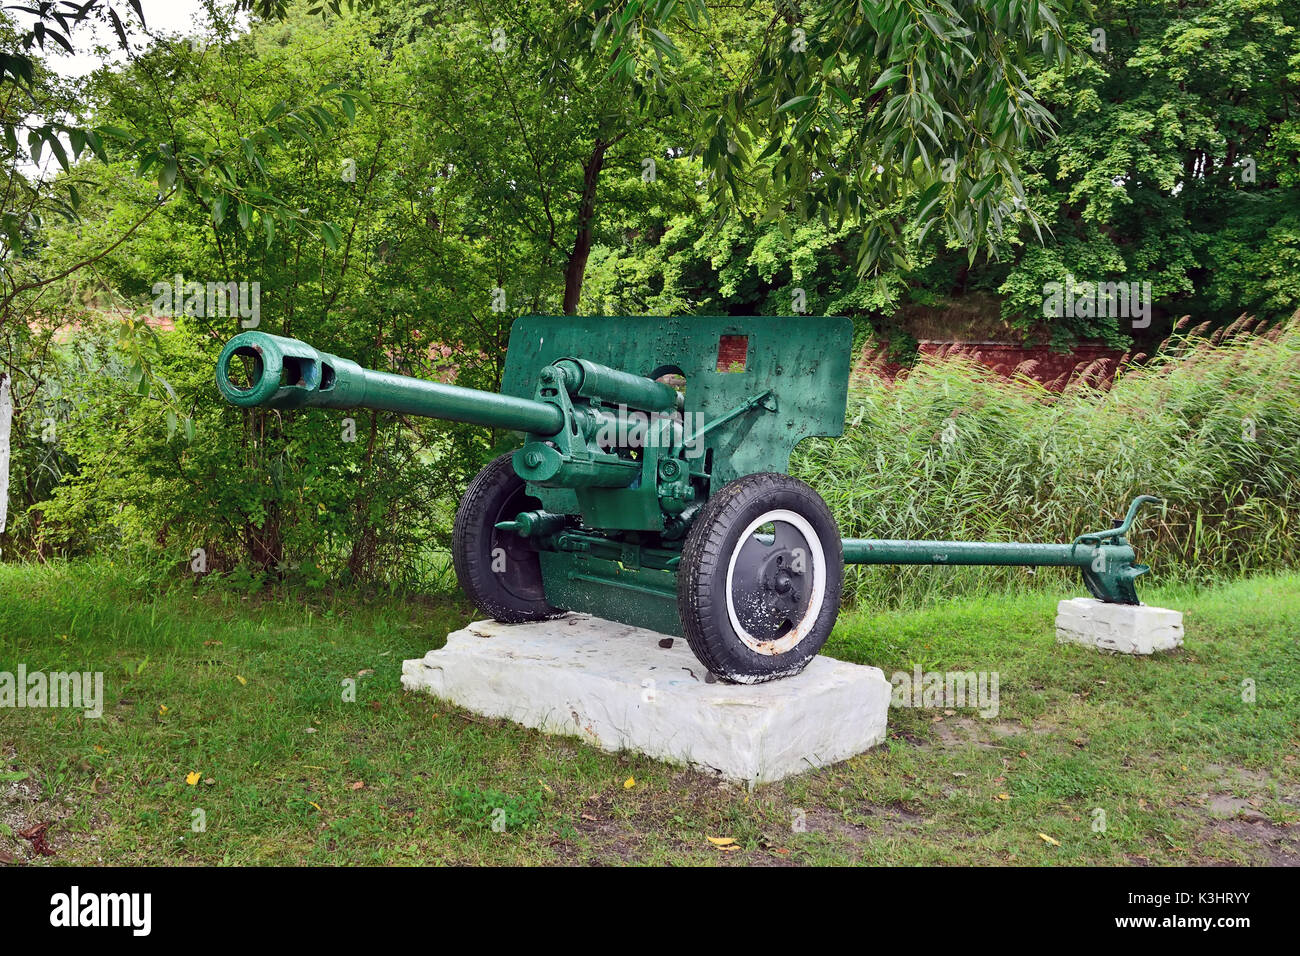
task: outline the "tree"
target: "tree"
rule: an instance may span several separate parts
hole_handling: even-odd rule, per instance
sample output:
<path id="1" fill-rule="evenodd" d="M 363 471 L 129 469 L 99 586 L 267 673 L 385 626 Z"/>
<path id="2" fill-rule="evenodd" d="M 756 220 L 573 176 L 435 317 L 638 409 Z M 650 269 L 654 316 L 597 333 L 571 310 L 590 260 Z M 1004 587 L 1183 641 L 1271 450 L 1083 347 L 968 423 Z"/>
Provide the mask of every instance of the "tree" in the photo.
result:
<path id="1" fill-rule="evenodd" d="M 1042 283 L 1074 276 L 1148 283 L 1166 318 L 1139 335 L 1158 340 L 1179 315 L 1190 313 L 1213 323 L 1230 322 L 1246 311 L 1277 321 L 1300 308 L 1300 60 L 1300 8 L 1284 0 L 1166 0 L 1154 3 L 1105 3 L 1090 18 L 1077 17 L 1067 24 L 1072 43 L 1090 49 L 1090 56 L 1037 74 L 1034 87 L 1056 115 L 1062 135 L 1029 154 L 1031 202 L 1049 224 L 1054 241 L 1045 247 L 1009 248 L 1015 266 L 1003 287 L 1007 314 L 1024 324 L 1041 322 Z M 1122 338 L 1135 330 L 1102 320 L 1071 323 L 1058 326 L 1066 343 L 1076 334 Z"/>
<path id="2" fill-rule="evenodd" d="M 315 91 L 296 104 L 283 100 L 258 115 L 235 118 L 233 142 L 214 145 L 210 136 L 179 136 L 176 126 L 149 137 L 112 125 L 87 126 L 78 118 L 82 110 L 72 87 L 52 76 L 32 52 L 51 42 L 71 52 L 73 27 L 95 16 L 111 23 L 122 49 L 129 51 L 128 20 L 121 5 L 108 0 L 64 1 L 17 8 L 32 18 L 24 30 L 0 15 L 0 151 L 7 164 L 0 208 L 0 334 L 7 339 L 0 379 L 18 421 L 43 387 L 39 364 L 31 363 L 30 339 L 40 301 L 47 291 L 98 262 L 124 244 L 177 192 L 198 195 L 220 221 L 227 210 L 245 231 L 257 227 L 270 242 L 276 228 L 318 228 L 327 241 L 338 238 L 336 227 L 327 221 L 313 221 L 260 185 L 264 177 L 266 144 L 297 138 L 310 145 L 334 130 L 342 119 L 331 105 L 351 121 L 362 98 L 335 84 Z M 78 260 L 61 259 L 57 268 L 48 269 L 46 224 L 52 215 L 76 223 L 86 181 L 76 162 L 85 152 L 106 163 L 112 143 L 117 154 L 137 161 L 140 175 L 153 171 L 159 189 L 137 218 Z M 278 0 L 238 0 L 228 12 L 210 4 L 214 32 L 229 32 L 231 13 L 247 10 L 272 18 L 284 18 L 286 5 Z M 53 156 L 63 174 L 52 177 L 37 169 L 45 153 Z M 137 380 L 150 380 L 150 367 L 141 360 L 131 370 Z M 6 428 L 0 458 L 6 468 L 10 459 L 9 434 Z M 147 352 L 143 342 L 123 343 L 138 359 Z M 143 27 L 139 0 L 125 1 Z M 8 495 L 0 503 L 0 529 L 6 525 Z M 46 322 L 45 343 L 55 333 Z M 8 473 L 0 477 L 0 487 L 8 488 Z M 25 382 L 16 385 L 21 363 Z M 337 14 L 338 1 L 328 5 Z"/>
<path id="3" fill-rule="evenodd" d="M 1021 171 L 1022 148 L 1051 129 L 1051 115 L 1033 95 L 1029 73 L 1037 55 L 1063 61 L 1069 56 L 1052 3 L 1015 0 L 936 0 L 920 6 L 904 0 L 821 0 L 805 4 L 746 0 L 745 10 L 762 11 L 766 28 L 748 41 L 749 62 L 710 117 L 699 151 L 721 213 L 750 212 L 784 223 L 812 218 L 866 226 L 858 253 L 860 270 L 879 272 L 885 263 L 906 266 L 905 246 L 918 245 L 935 226 L 972 256 L 982 246 L 991 251 L 1008 227 L 1036 220 L 1026 203 Z M 632 84 L 645 75 L 647 91 L 665 85 L 665 69 L 679 60 L 672 34 L 690 35 L 709 14 L 705 0 L 589 0 L 583 15 L 573 19 L 570 33 L 589 42 L 584 68 L 620 73 Z M 909 199 L 900 218 L 880 219 L 878 212 Z"/>

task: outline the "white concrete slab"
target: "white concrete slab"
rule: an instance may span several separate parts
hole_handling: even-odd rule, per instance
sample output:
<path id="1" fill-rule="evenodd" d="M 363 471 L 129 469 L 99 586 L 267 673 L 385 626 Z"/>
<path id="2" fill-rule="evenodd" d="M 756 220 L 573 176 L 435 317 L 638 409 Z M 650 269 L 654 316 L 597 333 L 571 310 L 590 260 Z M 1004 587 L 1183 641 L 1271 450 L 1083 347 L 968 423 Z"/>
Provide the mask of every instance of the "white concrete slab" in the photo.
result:
<path id="1" fill-rule="evenodd" d="M 1094 646 L 1103 650 L 1142 656 L 1183 646 L 1184 631 L 1181 612 L 1152 606 L 1109 604 L 1090 598 L 1075 598 L 1059 602 L 1056 620 L 1057 643 L 1074 643 Z"/>
<path id="2" fill-rule="evenodd" d="M 446 647 L 404 662 L 402 684 L 407 690 L 420 690 L 482 715 L 503 718 L 550 733 L 575 736 L 606 751 L 633 750 L 664 761 L 715 771 L 727 778 L 752 784 L 768 782 L 857 755 L 884 740 L 891 688 L 880 669 L 818 657 L 798 676 L 757 685 L 706 683 L 706 671 L 680 637 L 664 648 L 665 635 L 584 615 L 570 615 L 557 620 L 515 625 L 482 620 L 449 635 Z"/>

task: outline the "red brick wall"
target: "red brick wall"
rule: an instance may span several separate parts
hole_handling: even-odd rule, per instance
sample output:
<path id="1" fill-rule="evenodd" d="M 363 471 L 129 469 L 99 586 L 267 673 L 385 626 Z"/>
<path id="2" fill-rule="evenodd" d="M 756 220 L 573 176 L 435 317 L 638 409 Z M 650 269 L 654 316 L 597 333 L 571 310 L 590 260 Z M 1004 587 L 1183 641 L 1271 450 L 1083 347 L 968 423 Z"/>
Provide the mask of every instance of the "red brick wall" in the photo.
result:
<path id="1" fill-rule="evenodd" d="M 921 356 L 939 360 L 957 357 L 983 365 L 996 375 L 1007 378 L 1018 376 L 1029 377 L 1052 391 L 1059 391 L 1072 382 L 1078 382 L 1085 378 L 1095 387 L 1108 387 L 1121 363 L 1126 360 L 1126 353 L 1100 345 L 1080 345 L 1066 353 L 1054 352 L 1043 346 L 1027 346 L 1011 343 L 984 342 L 970 343 L 923 341 L 918 345 Z M 878 346 L 868 345 L 859 355 L 853 371 L 854 376 L 871 375 L 892 379 L 903 371 L 902 366 L 886 361 L 884 349 Z"/>

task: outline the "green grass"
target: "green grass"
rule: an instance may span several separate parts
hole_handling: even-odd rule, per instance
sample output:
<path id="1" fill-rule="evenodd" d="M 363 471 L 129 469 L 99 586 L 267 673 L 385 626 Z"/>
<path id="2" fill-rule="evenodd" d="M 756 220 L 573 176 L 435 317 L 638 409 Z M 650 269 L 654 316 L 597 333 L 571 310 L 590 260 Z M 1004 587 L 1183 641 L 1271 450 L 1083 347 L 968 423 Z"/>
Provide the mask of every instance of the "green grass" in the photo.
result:
<path id="1" fill-rule="evenodd" d="M 702 774 L 477 717 L 399 688 L 401 660 L 421 655 L 471 616 L 468 606 L 451 601 L 366 601 L 345 594 L 252 596 L 180 589 L 145 597 L 119 568 L 77 565 L 0 566 L 0 670 L 104 670 L 108 705 L 98 721 L 63 710 L 0 710 L 0 855 L 29 859 L 31 843 L 18 832 L 50 820 L 48 864 L 541 863 L 1092 863 L 1297 862 L 1300 813 L 1300 575 L 1263 577 L 1210 588 L 1146 589 L 1147 601 L 1186 611 L 1187 649 L 1144 660 L 1055 645 L 1051 625 L 1057 595 L 1013 594 L 955 601 L 912 612 L 846 613 L 826 649 L 831 655 L 885 669 L 998 671 L 1001 713 L 988 721 L 969 711 L 891 709 L 888 743 L 850 761 L 751 792 Z M 341 681 L 357 680 L 356 702 L 343 701 Z M 1245 679 L 1256 682 L 1255 703 L 1241 700 Z M 206 831 L 192 832 L 195 809 L 205 811 Z M 707 838 L 731 838 L 739 850 L 721 850 Z M 1093 832 L 1096 809 L 1105 811 L 1105 832 Z"/>

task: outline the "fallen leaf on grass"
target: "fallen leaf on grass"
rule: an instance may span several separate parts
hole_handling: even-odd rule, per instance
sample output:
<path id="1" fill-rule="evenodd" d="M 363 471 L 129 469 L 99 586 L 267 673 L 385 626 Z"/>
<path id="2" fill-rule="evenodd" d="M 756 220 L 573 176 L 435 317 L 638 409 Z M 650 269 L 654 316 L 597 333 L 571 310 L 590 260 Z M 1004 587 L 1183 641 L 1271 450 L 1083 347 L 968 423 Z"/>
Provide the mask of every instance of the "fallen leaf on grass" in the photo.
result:
<path id="1" fill-rule="evenodd" d="M 724 837 L 710 837 L 705 838 L 711 843 L 716 846 L 723 847 L 730 846 L 735 844 L 734 838 Z"/>
<path id="2" fill-rule="evenodd" d="M 51 824 L 47 821 L 33 825 L 27 829 L 19 832 L 18 836 L 31 842 L 33 853 L 39 856 L 55 856 L 55 851 L 47 843 L 47 831 Z"/>
<path id="3" fill-rule="evenodd" d="M 591 822 L 595 822 L 597 818 L 593 815 L 585 813 L 581 814 L 581 819 Z"/>
<path id="4" fill-rule="evenodd" d="M 623 789 L 632 789 L 636 784 L 634 777 L 630 776 L 623 784 Z"/>
<path id="5" fill-rule="evenodd" d="M 358 791 L 364 789 L 365 785 L 363 781 L 356 781 L 350 785 L 350 789 L 354 791 Z"/>
<path id="6" fill-rule="evenodd" d="M 201 773 L 197 772 L 189 772 L 186 777 L 186 784 L 190 786 L 194 786 L 201 780 Z"/>
<path id="7" fill-rule="evenodd" d="M 1010 795 L 1006 793 L 1000 793 L 995 795 L 994 799 L 1000 801 L 1007 801 L 1010 799 Z"/>
<path id="8" fill-rule="evenodd" d="M 247 680 L 241 675 L 236 674 L 236 678 L 241 685 L 247 685 Z"/>
<path id="9" fill-rule="evenodd" d="M 1061 845 L 1059 841 L 1046 834 L 1040 832 L 1037 835 L 1044 841 L 1053 846 L 1059 846 Z"/>

